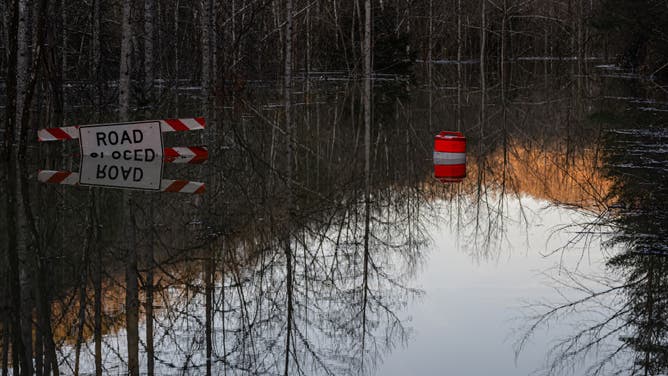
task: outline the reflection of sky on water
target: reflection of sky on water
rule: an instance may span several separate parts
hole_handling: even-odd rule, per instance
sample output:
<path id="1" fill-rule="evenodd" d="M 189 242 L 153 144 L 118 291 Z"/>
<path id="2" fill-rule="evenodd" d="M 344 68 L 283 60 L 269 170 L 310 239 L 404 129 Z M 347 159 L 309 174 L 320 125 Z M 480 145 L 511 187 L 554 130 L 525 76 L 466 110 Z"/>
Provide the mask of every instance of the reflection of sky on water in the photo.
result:
<path id="1" fill-rule="evenodd" d="M 444 221 L 429 230 L 434 242 L 426 251 L 425 266 L 418 276 L 415 284 L 425 290 L 424 298 L 412 304 L 405 314 L 412 317 L 413 336 L 406 347 L 398 349 L 388 356 L 377 373 L 383 375 L 527 375 L 545 366 L 546 357 L 556 338 L 568 336 L 580 322 L 572 318 L 561 322 L 537 333 L 523 350 L 516 363 L 513 345 L 521 333 L 516 331 L 527 321 L 521 319 L 527 312 L 522 306 L 544 300 L 556 301 L 562 299 L 547 276 L 540 275 L 561 263 L 565 270 L 572 270 L 577 264 L 579 272 L 599 275 L 605 262 L 600 243 L 590 244 L 583 260 L 576 246 L 563 254 L 559 253 L 548 257 L 541 255 L 564 244 L 572 237 L 575 230 L 557 231 L 558 227 L 584 218 L 576 212 L 562 208 L 546 207 L 548 203 L 524 197 L 521 202 L 528 217 L 528 225 L 520 221 L 518 199 L 509 200 L 507 225 L 504 239 L 493 257 L 483 259 L 470 257 L 471 245 L 458 239 L 457 232 Z M 575 369 L 585 369 L 584 364 Z M 553 269 L 548 275 L 556 274 Z"/>
<path id="2" fill-rule="evenodd" d="M 569 335 L 585 316 L 578 314 L 536 333 L 515 363 L 514 345 L 526 323 L 522 318 L 528 311 L 520 307 L 531 302 L 562 300 L 549 277 L 560 277 L 554 267 L 559 265 L 564 272 L 577 268 L 580 273 L 600 275 L 604 258 L 600 243 L 592 243 L 582 252 L 581 244 L 574 245 L 567 253 L 559 253 L 546 257 L 547 252 L 569 242 L 577 228 L 558 230 L 562 225 L 586 221 L 585 216 L 569 209 L 550 207 L 543 201 L 524 196 L 520 201 L 511 198 L 507 202 L 504 232 L 499 241 L 488 246 L 486 257 L 472 257 L 477 251 L 474 244 L 467 240 L 466 228 L 458 232 L 447 219 L 451 203 L 444 201 L 436 202 L 433 214 L 441 218 L 425 228 L 432 241 L 424 251 L 426 259 L 421 262 L 416 275 L 406 283 L 423 290 L 425 295 L 415 300 L 409 298 L 407 308 L 396 311 L 410 332 L 406 347 L 398 340 L 395 349 L 381 354 L 377 375 L 442 375 L 527 375 L 545 366 L 546 356 L 556 339 Z M 181 374 L 183 363 L 190 363 L 187 374 L 197 374 L 205 364 L 204 327 L 204 297 L 200 294 L 189 295 L 183 287 L 176 286 L 167 290 L 169 311 L 159 311 L 156 315 L 156 371 L 160 374 Z M 280 353 L 281 339 L 285 332 L 279 326 L 262 326 L 256 334 L 257 346 L 262 356 L 247 354 L 257 362 L 265 362 L 264 370 L 281 371 Z M 126 341 L 124 330 L 104 336 L 105 367 L 111 372 L 122 372 L 123 365 L 115 354 L 124 354 Z M 343 338 L 328 337 L 313 329 L 310 339 L 324 348 L 352 346 Z M 82 371 L 95 371 L 92 351 L 83 350 Z M 218 315 L 214 315 L 214 342 L 220 351 L 223 341 L 220 335 L 222 324 Z M 264 282 L 270 286 L 273 278 L 279 285 L 282 278 L 280 271 Z M 225 367 L 221 361 L 214 363 L 214 373 L 222 373 Z M 145 337 L 145 325 L 140 323 L 140 338 Z M 71 347 L 64 350 L 65 358 L 73 356 Z M 145 367 L 146 357 L 143 353 L 140 359 Z M 202 284 L 202 280 L 195 280 L 194 285 Z M 232 323 L 226 322 L 227 331 Z M 94 348 L 89 340 L 88 349 Z"/>

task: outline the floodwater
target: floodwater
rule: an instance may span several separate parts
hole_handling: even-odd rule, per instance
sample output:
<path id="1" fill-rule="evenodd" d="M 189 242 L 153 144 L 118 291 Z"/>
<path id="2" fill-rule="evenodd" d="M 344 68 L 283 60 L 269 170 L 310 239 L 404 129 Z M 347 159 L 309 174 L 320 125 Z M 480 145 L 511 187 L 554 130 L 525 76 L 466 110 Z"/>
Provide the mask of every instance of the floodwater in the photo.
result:
<path id="1" fill-rule="evenodd" d="M 35 143 L 28 148 L 28 161 L 1 165 L 0 195 L 7 210 L 0 211 L 2 255 L 0 300 L 3 368 L 59 369 L 62 374 L 125 374 L 137 364 L 141 373 L 168 375 L 197 374 L 367 374 L 392 375 L 665 374 L 668 370 L 667 188 L 668 102 L 663 87 L 603 66 L 589 66 L 587 75 L 574 75 L 571 62 L 514 62 L 499 78 L 493 74 L 483 90 L 476 80 L 475 67 L 466 67 L 463 83 L 458 85 L 453 64 L 436 66 L 434 84 L 428 87 L 392 77 L 376 80 L 370 98 L 361 83 L 317 74 L 312 81 L 297 81 L 288 106 L 276 83 L 250 82 L 242 96 L 217 100 L 203 109 L 190 90 L 166 90 L 158 94 L 155 109 L 136 111 L 136 120 L 207 115 L 207 130 L 163 134 L 165 147 L 206 145 L 210 156 L 205 163 L 105 163 L 104 179 L 100 179 L 100 162 L 79 158 L 76 141 Z M 443 130 L 462 131 L 467 138 L 465 176 L 446 176 L 434 163 L 434 136 Z M 84 124 L 114 120 L 111 112 L 93 111 L 72 98 L 69 124 Z M 178 192 L 141 191 L 135 168 L 141 169 L 141 178 L 162 186 L 176 183 Z M 117 168 L 135 190 L 119 189 L 112 167 Z M 37 181 L 49 171 L 62 171 L 50 184 Z M 369 99 L 371 122 L 364 122 L 365 99 Z M 286 114 L 294 127 L 285 127 Z"/>

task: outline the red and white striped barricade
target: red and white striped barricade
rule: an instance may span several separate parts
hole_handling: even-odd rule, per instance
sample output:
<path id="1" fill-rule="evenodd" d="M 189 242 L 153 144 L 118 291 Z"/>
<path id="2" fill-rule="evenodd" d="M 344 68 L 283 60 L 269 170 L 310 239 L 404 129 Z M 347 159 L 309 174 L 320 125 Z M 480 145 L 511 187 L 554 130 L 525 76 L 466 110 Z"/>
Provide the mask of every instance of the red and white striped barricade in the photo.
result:
<path id="1" fill-rule="evenodd" d="M 197 147 L 170 147 L 164 148 L 163 158 L 166 163 L 176 163 L 199 164 L 204 163 L 208 158 L 208 148 L 201 146 Z"/>
<path id="2" fill-rule="evenodd" d="M 181 180 L 161 179 L 158 191 L 166 192 L 175 192 L 195 194 L 201 194 L 205 192 L 205 183 L 185 180 Z M 75 186 L 79 186 L 80 176 L 78 172 L 45 170 L 40 170 L 38 173 L 38 181 L 45 183 L 58 184 Z"/>
<path id="3" fill-rule="evenodd" d="M 164 157 L 165 161 L 171 163 L 204 163 L 208 158 L 208 151 L 204 146 L 192 147 L 163 147 L 162 133 L 179 131 L 200 130 L 205 128 L 205 118 L 200 117 L 196 118 L 171 119 L 110 124 L 96 124 L 42 129 L 38 131 L 38 138 L 39 142 L 78 139 L 80 147 L 80 156 L 104 157 L 114 154 L 127 160 L 133 158 L 140 161 L 147 155 L 154 155 Z"/>
<path id="4" fill-rule="evenodd" d="M 161 133 L 183 131 L 200 130 L 205 129 L 206 123 L 204 117 L 197 117 L 195 118 L 169 119 L 157 120 L 152 122 L 159 122 Z M 65 126 L 67 127 L 53 128 L 46 128 L 38 130 L 38 141 L 42 142 L 51 141 L 59 141 L 75 139 L 79 139 L 79 130 L 80 126 Z M 100 124 L 100 126 L 114 125 L 116 124 Z"/>
<path id="5" fill-rule="evenodd" d="M 441 131 L 434 139 L 434 154 L 433 158 L 434 168 L 434 176 L 444 183 L 457 183 L 462 181 L 466 176 L 466 137 L 460 132 Z"/>
<path id="6" fill-rule="evenodd" d="M 172 119 L 106 124 L 95 124 L 67 127 L 42 129 L 38 131 L 38 141 L 50 141 L 75 139 L 79 141 L 81 162 L 79 172 L 53 171 L 42 171 L 37 175 L 40 181 L 52 183 L 87 186 L 173 192 L 198 193 L 204 192 L 204 183 L 181 180 L 162 179 L 163 163 L 202 163 L 208 159 L 208 150 L 204 146 L 190 147 L 163 147 L 162 134 L 166 132 L 200 130 L 205 128 L 205 118 Z"/>

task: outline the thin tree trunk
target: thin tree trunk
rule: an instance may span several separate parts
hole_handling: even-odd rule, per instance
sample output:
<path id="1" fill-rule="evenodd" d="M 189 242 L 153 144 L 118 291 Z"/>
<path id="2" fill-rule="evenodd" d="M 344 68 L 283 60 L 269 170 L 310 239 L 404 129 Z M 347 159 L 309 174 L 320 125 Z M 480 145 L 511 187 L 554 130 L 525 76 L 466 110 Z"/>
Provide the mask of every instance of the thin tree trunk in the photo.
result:
<path id="1" fill-rule="evenodd" d="M 138 324 L 139 308 L 138 285 L 137 256 L 134 210 L 133 206 L 132 193 L 125 191 L 123 193 L 124 198 L 123 202 L 124 220 L 125 251 L 127 256 L 125 262 L 126 292 L 125 301 L 128 357 L 127 361 L 129 374 L 133 376 L 139 376 L 139 343 Z"/>
<path id="2" fill-rule="evenodd" d="M 201 22 L 202 26 L 201 40 L 202 54 L 202 67 L 201 88 L 202 90 L 201 94 L 203 98 L 208 99 L 210 92 L 212 56 L 213 49 L 211 45 L 213 30 L 213 4 L 212 0 L 200 0 L 200 5 L 202 9 L 202 18 Z"/>
<path id="3" fill-rule="evenodd" d="M 144 81 L 144 89 L 145 97 L 150 101 L 152 97 L 151 92 L 154 82 L 154 36 L 155 4 L 155 0 L 144 0 Z"/>
<path id="4" fill-rule="evenodd" d="M 432 86 L 432 70 L 433 48 L 433 0 L 429 0 L 429 5 L 428 36 L 428 55 L 427 59 L 428 79 L 428 83 L 430 89 Z"/>
<path id="5" fill-rule="evenodd" d="M 36 338 L 41 338 L 44 354 L 44 360 L 41 374 L 47 375 L 51 373 L 55 376 L 59 376 L 59 371 L 53 334 L 51 323 L 51 304 L 49 292 L 49 276 L 46 258 L 43 251 L 45 248 L 41 242 L 37 241 L 34 261 L 35 275 L 35 299 L 37 315 L 37 330 L 35 334 Z M 25 213 L 29 220 L 29 225 L 32 230 L 36 229 L 35 218 L 29 210 Z M 23 179 L 24 192 L 29 190 L 27 179 Z M 41 0 L 42 10 L 46 10 L 48 5 L 46 0 Z M 30 201 L 26 195 L 26 208 L 30 207 Z M 41 40 L 45 39 L 44 35 L 45 31 L 43 29 L 41 33 Z M 40 12 L 46 19 L 46 12 Z"/>
<path id="6" fill-rule="evenodd" d="M 210 253 L 204 262 L 205 262 L 204 268 L 205 292 L 205 325 L 206 347 L 206 375 L 209 376 L 212 374 L 213 341 L 212 342 L 213 324 L 213 277 L 215 269 L 214 260 L 215 254 L 213 248 L 210 246 L 209 251 Z"/>
<path id="7" fill-rule="evenodd" d="M 101 39 L 100 30 L 100 2 L 103 0 L 93 0 L 92 8 L 92 46 L 93 60 L 92 75 L 91 75 L 95 82 L 96 91 L 95 96 L 95 106 L 97 115 L 99 122 L 99 117 L 101 105 L 101 100 L 102 90 L 100 72 L 101 68 L 100 64 L 101 60 L 100 37 Z"/>
<path id="8" fill-rule="evenodd" d="M 89 206 L 87 211 L 85 220 L 87 229 L 86 234 L 82 248 L 81 271 L 79 283 L 79 316 L 78 331 L 75 349 L 75 374 L 79 375 L 80 357 L 81 345 L 85 339 L 84 332 L 86 316 L 87 294 L 89 256 L 91 244 L 95 244 L 95 232 L 96 230 L 94 220 L 94 197 L 91 189 L 88 193 Z"/>
<path id="9" fill-rule="evenodd" d="M 364 73 L 365 77 L 364 86 L 364 101 L 365 151 L 365 222 L 364 245 L 364 259 L 363 290 L 362 313 L 362 362 L 364 362 L 365 350 L 366 328 L 366 317 L 368 282 L 369 250 L 370 210 L 370 187 L 371 183 L 370 162 L 371 134 L 371 124 L 372 110 L 371 106 L 372 88 L 372 55 L 371 39 L 372 27 L 371 0 L 365 0 L 365 21 L 364 44 Z"/>
<path id="10" fill-rule="evenodd" d="M 0 36 L 1 39 L 5 48 L 10 45 L 8 32 L 9 20 L 9 16 L 11 12 L 11 6 L 9 1 L 2 1 L 0 4 L 0 14 L 3 16 L 0 20 L 1 24 L 2 33 Z"/>
<path id="11" fill-rule="evenodd" d="M 461 8 L 461 0 L 457 0 L 457 64 L 457 130 L 461 132 L 461 105 L 462 83 L 462 62 L 461 64 L 462 56 L 462 31 Z"/>
<path id="12" fill-rule="evenodd" d="M 17 64 L 18 42 L 17 33 L 18 35 L 19 7 L 19 0 L 13 0 L 8 8 L 10 14 L 7 31 L 8 39 L 8 46 L 6 88 L 5 128 L 5 148 L 7 160 L 10 160 L 11 148 L 14 143 L 17 124 L 16 109 L 17 111 Z"/>
<path id="13" fill-rule="evenodd" d="M 480 137 L 483 137 L 485 118 L 485 110 L 486 102 L 485 104 L 486 88 L 485 65 L 485 53 L 486 31 L 486 0 L 482 0 L 481 13 L 481 26 L 480 31 L 481 35 L 480 52 L 480 73 L 481 95 L 481 107 L 480 130 Z M 481 148 L 483 143 L 480 142 Z"/>
<path id="14" fill-rule="evenodd" d="M 96 376 L 102 376 L 102 256 L 101 247 L 96 246 L 95 267 L 95 271 L 93 274 L 94 296 L 94 344 L 95 372 Z M 95 194 L 96 206 L 95 215 L 96 223 L 99 217 L 100 219 L 99 205 L 96 204 L 100 202 L 97 194 Z"/>
<path id="15" fill-rule="evenodd" d="M 500 74 L 501 88 L 502 94 L 505 90 L 505 81 L 506 79 L 505 74 L 506 44 L 507 10 L 507 1 L 503 0 L 503 10 L 501 33 L 500 37 L 501 39 L 500 58 L 499 64 Z"/>
<path id="16" fill-rule="evenodd" d="M 174 22 L 173 26 L 174 34 L 174 97 L 174 117 L 179 117 L 179 83 L 180 55 L 179 51 L 180 47 L 179 42 L 179 22 L 180 4 L 180 0 L 176 0 L 174 11 Z"/>
<path id="17" fill-rule="evenodd" d="M 288 213 L 292 213 L 292 191 L 293 169 L 293 130 L 291 108 L 292 80 L 292 59 L 293 7 L 292 0 L 286 0 L 285 52 L 284 55 L 284 96 L 287 157 L 286 165 L 287 169 Z M 290 242 L 291 236 L 290 230 L 288 229 L 284 246 L 286 261 L 286 281 L 287 299 L 287 324 L 284 371 L 285 376 L 289 375 L 290 347 L 293 321 L 292 260 L 292 255 Z"/>
<path id="18" fill-rule="evenodd" d="M 22 265 L 21 256 L 25 255 L 21 248 L 25 245 L 22 231 L 26 230 L 21 226 L 23 216 L 20 177 L 21 172 L 16 151 L 11 151 L 9 159 L 9 172 L 7 182 L 8 186 L 7 193 L 7 220 L 13 226 L 7 226 L 8 236 L 8 256 L 9 282 L 8 286 L 10 291 L 11 307 L 10 313 L 11 317 L 12 349 L 12 363 L 15 375 L 19 375 L 19 369 L 25 374 L 32 374 L 31 357 L 25 356 L 29 353 L 27 345 L 24 341 L 22 329 L 23 323 L 22 317 L 24 313 L 23 306 L 25 300 L 22 296 L 24 290 L 22 284 Z"/>
<path id="19" fill-rule="evenodd" d="M 153 307 L 154 295 L 154 272 L 153 270 L 155 266 L 154 251 L 154 229 L 153 216 L 155 203 L 153 197 L 149 198 L 150 203 L 150 216 L 151 226 L 149 229 L 149 243 L 147 247 L 147 265 L 146 288 L 146 301 L 145 305 L 146 319 L 146 340 L 147 372 L 148 376 L 153 376 L 155 371 L 154 333 Z"/>
<path id="20" fill-rule="evenodd" d="M 27 20 L 29 11 L 29 5 L 27 0 L 19 0 L 18 4 L 19 14 L 17 34 L 17 45 L 18 49 L 17 60 L 17 86 L 16 109 L 16 119 L 17 124 L 21 124 L 21 120 L 24 104 L 28 72 L 29 58 L 29 47 L 27 37 L 28 29 L 31 25 L 27 25 Z M 16 141 L 20 139 L 21 130 L 20 127 L 16 127 L 14 137 Z"/>
<path id="21" fill-rule="evenodd" d="M 128 121 L 129 119 L 130 82 L 131 64 L 131 40 L 132 30 L 130 21 L 131 5 L 132 4 L 131 0 L 123 0 L 122 7 L 122 18 L 121 22 L 122 26 L 121 54 L 120 59 L 119 95 L 119 121 Z"/>
<path id="22" fill-rule="evenodd" d="M 9 360 L 10 336 L 10 322 L 8 318 L 8 314 L 5 312 L 3 312 L 3 319 L 2 323 L 3 331 L 2 354 L 2 376 L 8 376 L 9 372 L 8 368 L 9 364 Z M 3 308 L 3 310 L 9 310 L 7 309 Z M 4 279 L 2 282 L 5 283 Z"/>

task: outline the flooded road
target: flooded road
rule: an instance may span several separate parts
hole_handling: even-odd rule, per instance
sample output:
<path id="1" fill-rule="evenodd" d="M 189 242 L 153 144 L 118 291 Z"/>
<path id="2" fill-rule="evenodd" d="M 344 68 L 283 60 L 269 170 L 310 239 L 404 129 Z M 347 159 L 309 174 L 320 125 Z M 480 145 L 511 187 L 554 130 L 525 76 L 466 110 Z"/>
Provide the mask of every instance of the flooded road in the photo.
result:
<path id="1" fill-rule="evenodd" d="M 298 82 L 287 106 L 284 98 L 268 84 L 257 82 L 245 96 L 203 107 L 184 90 L 169 113 L 181 118 L 206 117 L 207 129 L 163 134 L 165 147 L 207 146 L 208 159 L 117 166 L 121 177 L 137 181 L 137 167 L 151 185 L 133 185 L 126 191 L 106 180 L 107 188 L 82 186 L 84 177 L 111 179 L 115 171 L 79 156 L 77 141 L 35 143 L 29 147 L 28 160 L 1 164 L 0 194 L 7 210 L 2 210 L 1 322 L 3 370 L 19 363 L 38 372 L 57 369 L 63 374 L 125 374 L 130 366 L 154 374 L 283 374 L 289 368 L 291 374 L 468 375 L 587 374 L 660 374 L 668 371 L 666 302 L 667 170 L 666 160 L 668 99 L 655 85 L 592 66 L 591 76 L 572 76 L 568 63 L 528 62 L 511 65 L 509 83 L 482 89 L 475 81 L 423 87 L 401 79 L 377 79 L 370 94 L 359 82 L 344 80 Z M 434 160 L 434 136 L 443 130 L 460 131 L 467 137 L 465 176 L 447 177 Z M 102 123 L 109 114 L 72 109 L 70 124 Z M 164 112 L 137 110 L 136 119 L 163 119 Z M 295 124 L 284 127 L 286 112 Z M 364 108 L 371 109 L 370 123 L 364 116 Z"/>

